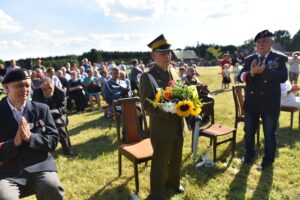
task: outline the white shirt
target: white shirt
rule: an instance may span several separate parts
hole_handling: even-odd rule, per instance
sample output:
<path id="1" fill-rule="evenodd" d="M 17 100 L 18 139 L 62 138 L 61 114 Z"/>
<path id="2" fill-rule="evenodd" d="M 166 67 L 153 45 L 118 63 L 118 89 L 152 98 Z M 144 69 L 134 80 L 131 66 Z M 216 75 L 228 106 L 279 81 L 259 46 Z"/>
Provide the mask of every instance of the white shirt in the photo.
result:
<path id="1" fill-rule="evenodd" d="M 8 98 L 7 97 L 7 101 L 9 105 L 9 106 L 13 113 L 15 119 L 18 123 L 18 125 L 21 118 L 23 115 L 24 110 L 25 108 L 26 102 L 21 106 L 21 110 L 19 112 L 18 109 L 11 104 Z"/>

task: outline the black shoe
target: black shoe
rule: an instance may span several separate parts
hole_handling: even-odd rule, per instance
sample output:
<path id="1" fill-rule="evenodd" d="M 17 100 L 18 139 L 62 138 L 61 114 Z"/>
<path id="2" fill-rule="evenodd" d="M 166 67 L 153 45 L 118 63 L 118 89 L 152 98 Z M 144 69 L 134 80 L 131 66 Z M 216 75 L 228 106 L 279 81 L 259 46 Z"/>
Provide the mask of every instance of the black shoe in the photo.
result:
<path id="1" fill-rule="evenodd" d="M 174 188 L 174 189 L 176 193 L 184 193 L 185 190 L 183 186 L 181 185 L 178 186 L 180 187 Z"/>
<path id="2" fill-rule="evenodd" d="M 62 153 L 65 155 L 71 157 L 75 156 L 75 155 L 74 151 L 70 148 Z"/>
<path id="3" fill-rule="evenodd" d="M 267 169 L 271 167 L 272 167 L 272 162 L 264 161 L 262 161 L 261 165 L 258 165 L 256 169 L 259 171 L 262 171 Z"/>

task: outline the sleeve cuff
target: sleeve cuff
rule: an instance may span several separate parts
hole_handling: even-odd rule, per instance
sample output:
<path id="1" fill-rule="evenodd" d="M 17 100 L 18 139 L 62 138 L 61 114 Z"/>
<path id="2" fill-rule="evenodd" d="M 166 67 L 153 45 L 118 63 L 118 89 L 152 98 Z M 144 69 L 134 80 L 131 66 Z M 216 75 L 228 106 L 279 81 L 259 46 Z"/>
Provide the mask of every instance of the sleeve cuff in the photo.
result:
<path id="1" fill-rule="evenodd" d="M 245 84 L 247 80 L 247 73 L 249 72 L 243 72 L 240 76 L 240 80 L 242 80 Z"/>

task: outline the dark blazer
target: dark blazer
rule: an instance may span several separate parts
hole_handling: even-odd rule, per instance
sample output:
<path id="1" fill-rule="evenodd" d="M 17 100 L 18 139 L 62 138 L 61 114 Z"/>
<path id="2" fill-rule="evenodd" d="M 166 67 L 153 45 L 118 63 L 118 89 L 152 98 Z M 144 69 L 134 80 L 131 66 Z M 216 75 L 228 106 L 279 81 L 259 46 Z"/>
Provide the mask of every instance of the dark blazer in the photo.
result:
<path id="1" fill-rule="evenodd" d="M 288 59 L 285 55 L 274 52 L 271 51 L 266 59 L 265 63 L 266 67 L 263 73 L 252 76 L 250 73 L 251 64 L 254 59 L 258 59 L 258 54 L 253 54 L 247 57 L 244 62 L 244 66 L 239 75 L 238 79 L 241 83 L 242 81 L 240 76 L 243 72 L 247 72 L 246 79 L 246 86 L 244 106 L 245 111 L 252 113 L 274 113 L 279 112 L 280 108 L 280 98 L 281 94 L 280 89 L 280 83 L 284 83 L 287 79 L 287 72 L 286 63 Z"/>
<path id="2" fill-rule="evenodd" d="M 149 80 L 147 73 L 143 73 L 140 80 L 140 95 L 143 108 L 146 110 L 150 117 L 150 135 L 151 139 L 160 140 L 172 140 L 182 135 L 183 128 L 184 124 L 183 123 L 183 119 L 179 117 L 175 114 L 169 113 L 164 111 L 159 108 L 154 108 L 152 104 L 146 99 L 154 100 L 155 96 L 156 90 Z M 164 89 L 167 87 L 170 80 L 180 80 L 175 70 L 170 67 L 170 71 L 160 69 L 155 63 L 154 66 L 150 69 L 148 73 L 152 75 L 162 89 Z"/>
<path id="3" fill-rule="evenodd" d="M 49 152 L 54 151 L 57 145 L 59 138 L 58 132 L 48 107 L 47 105 L 30 101 L 27 101 L 23 115 L 30 125 L 31 137 L 29 143 L 23 141 L 20 147 L 15 148 L 13 141 L 18 129 L 18 125 L 15 119 L 7 101 L 7 98 L 3 98 L 0 103 L 0 175 L 0 179 L 7 178 L 16 182 L 24 185 L 26 181 L 23 176 L 24 172 L 32 173 L 44 171 L 56 171 L 54 160 Z"/>
<path id="4" fill-rule="evenodd" d="M 65 91 L 55 86 L 53 97 L 49 99 L 47 99 L 44 97 L 42 89 L 40 88 L 35 89 L 32 96 L 32 100 L 38 102 L 46 104 L 49 106 L 52 116 L 53 117 L 55 121 L 59 121 L 63 120 L 63 124 L 67 125 L 67 120 L 66 97 Z"/>

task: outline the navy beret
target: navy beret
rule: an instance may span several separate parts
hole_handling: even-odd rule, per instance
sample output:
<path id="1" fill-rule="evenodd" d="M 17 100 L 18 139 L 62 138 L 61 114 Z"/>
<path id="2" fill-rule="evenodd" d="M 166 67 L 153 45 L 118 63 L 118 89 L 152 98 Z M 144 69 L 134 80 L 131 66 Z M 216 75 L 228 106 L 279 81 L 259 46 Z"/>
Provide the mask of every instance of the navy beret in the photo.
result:
<path id="1" fill-rule="evenodd" d="M 17 81 L 23 80 L 30 79 L 30 75 L 29 75 L 28 71 L 26 71 L 22 69 L 17 69 L 13 70 L 7 74 L 5 76 L 2 83 L 4 84 Z"/>
<path id="2" fill-rule="evenodd" d="M 259 39 L 263 38 L 270 37 L 274 36 L 274 34 L 268 30 L 264 30 L 260 32 L 255 36 L 254 41 L 255 42 Z"/>

